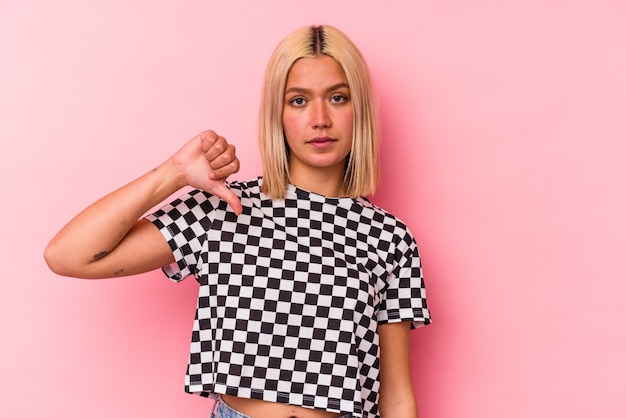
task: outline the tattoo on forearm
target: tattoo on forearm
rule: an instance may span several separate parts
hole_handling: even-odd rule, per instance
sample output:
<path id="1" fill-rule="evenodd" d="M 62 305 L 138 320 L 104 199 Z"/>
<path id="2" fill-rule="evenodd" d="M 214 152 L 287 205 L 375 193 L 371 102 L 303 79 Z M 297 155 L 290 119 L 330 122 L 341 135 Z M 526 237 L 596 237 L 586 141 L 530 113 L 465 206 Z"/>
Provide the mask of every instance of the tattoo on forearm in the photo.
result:
<path id="1" fill-rule="evenodd" d="M 114 272 L 115 275 L 119 275 L 123 273 L 124 271 L 123 267 L 122 269 L 120 269 Z"/>
<path id="2" fill-rule="evenodd" d="M 96 261 L 101 259 L 107 255 L 109 253 L 106 251 L 101 251 L 93 256 L 93 259 Z"/>

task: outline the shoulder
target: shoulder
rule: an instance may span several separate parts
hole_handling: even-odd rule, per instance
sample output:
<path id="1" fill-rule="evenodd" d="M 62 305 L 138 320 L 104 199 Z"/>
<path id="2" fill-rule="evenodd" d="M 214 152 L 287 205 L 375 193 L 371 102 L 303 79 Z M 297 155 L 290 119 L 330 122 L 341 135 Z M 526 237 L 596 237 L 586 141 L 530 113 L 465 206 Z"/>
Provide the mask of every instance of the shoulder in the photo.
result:
<path id="1" fill-rule="evenodd" d="M 359 222 L 359 229 L 367 228 L 366 235 L 371 238 L 378 240 L 377 247 L 386 250 L 384 251 L 403 253 L 417 251 L 417 244 L 414 236 L 410 229 L 405 222 L 390 212 L 376 205 L 366 198 L 360 198 L 355 200 L 353 207 L 356 211 L 360 211 Z"/>
<path id="2" fill-rule="evenodd" d="M 252 179 L 244 181 L 236 181 L 226 182 L 231 191 L 239 197 L 243 197 L 253 195 L 260 195 L 261 190 L 262 177 L 257 177 Z"/>
<path id="3" fill-rule="evenodd" d="M 190 189 L 172 200 L 161 208 L 159 212 L 166 212 L 177 211 L 183 213 L 192 210 L 200 210 L 207 213 L 216 210 L 226 210 L 227 204 L 219 197 L 203 190 L 199 189 Z M 260 185 L 261 177 L 246 181 L 234 181 L 226 183 L 229 188 L 235 195 L 241 199 L 260 194 Z"/>
<path id="4" fill-rule="evenodd" d="M 221 199 L 217 196 L 200 189 L 193 189 L 175 199 L 172 203 L 174 205 L 181 202 L 201 205 L 206 204 L 210 204 L 217 208 Z M 260 194 L 260 185 L 261 177 L 245 181 L 235 181 L 225 182 L 228 187 L 237 197 L 242 198 L 253 196 Z"/>
<path id="5" fill-rule="evenodd" d="M 403 235 L 407 234 L 412 235 L 406 223 L 390 212 L 371 202 L 368 198 L 363 197 L 355 200 L 355 206 L 361 208 L 361 216 L 369 216 L 376 224 L 388 231 Z"/>

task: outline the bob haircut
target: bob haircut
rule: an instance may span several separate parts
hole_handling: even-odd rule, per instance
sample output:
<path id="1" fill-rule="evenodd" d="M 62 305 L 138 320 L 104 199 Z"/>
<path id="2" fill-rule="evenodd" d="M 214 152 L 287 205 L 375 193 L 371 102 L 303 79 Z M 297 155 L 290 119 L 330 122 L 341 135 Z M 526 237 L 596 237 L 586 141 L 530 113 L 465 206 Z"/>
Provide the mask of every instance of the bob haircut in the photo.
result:
<path id="1" fill-rule="evenodd" d="M 353 198 L 374 194 L 379 178 L 379 166 L 378 143 L 380 134 L 378 116 L 373 95 L 368 67 L 361 53 L 349 38 L 336 28 L 329 26 L 312 26 L 301 28 L 286 37 L 277 47 L 271 57 L 265 73 L 259 120 L 259 143 L 264 175 L 261 190 L 272 199 L 284 199 L 289 181 L 289 151 L 286 143 L 282 121 L 285 87 L 288 74 L 293 64 L 300 58 L 312 58 L 324 55 L 329 56 L 339 63 L 345 74 L 349 86 L 353 113 L 353 133 L 351 150 L 347 158 L 343 183 L 346 194 Z"/>

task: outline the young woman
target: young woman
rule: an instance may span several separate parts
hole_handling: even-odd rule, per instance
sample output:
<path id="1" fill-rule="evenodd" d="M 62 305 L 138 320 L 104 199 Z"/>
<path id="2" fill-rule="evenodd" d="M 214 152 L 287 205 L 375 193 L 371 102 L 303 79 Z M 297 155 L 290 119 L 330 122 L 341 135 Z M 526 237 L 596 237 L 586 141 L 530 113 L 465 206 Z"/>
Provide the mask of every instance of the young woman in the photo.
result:
<path id="1" fill-rule="evenodd" d="M 160 268 L 175 281 L 193 275 L 200 284 L 185 390 L 218 399 L 213 417 L 260 418 L 417 417 L 409 364 L 409 329 L 430 322 L 417 247 L 405 224 L 362 197 L 373 193 L 378 179 L 378 128 L 367 65 L 357 48 L 343 33 L 330 26 L 304 27 L 285 38 L 273 53 L 266 72 L 258 132 L 264 175 L 251 181 L 224 183 L 223 178 L 239 169 L 233 148 L 211 130 L 201 133 L 153 171 L 96 202 L 65 226 L 49 244 L 45 256 L 52 270 L 59 274 L 87 278 L 118 277 Z M 146 211 L 187 184 L 195 189 L 139 220 Z"/>

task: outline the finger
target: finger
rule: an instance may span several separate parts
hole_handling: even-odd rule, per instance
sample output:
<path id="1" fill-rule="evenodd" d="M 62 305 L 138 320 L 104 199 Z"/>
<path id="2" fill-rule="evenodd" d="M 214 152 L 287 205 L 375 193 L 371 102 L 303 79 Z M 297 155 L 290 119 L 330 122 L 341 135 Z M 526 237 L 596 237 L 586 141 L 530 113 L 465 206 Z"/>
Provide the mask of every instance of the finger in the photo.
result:
<path id="1" fill-rule="evenodd" d="M 242 212 L 242 206 L 240 201 L 238 197 L 224 184 L 220 184 L 212 189 L 211 193 L 219 197 L 223 200 L 232 208 L 236 215 L 240 215 Z"/>
<path id="2" fill-rule="evenodd" d="M 235 147 L 229 144 L 226 149 L 222 153 L 211 159 L 207 158 L 213 170 L 214 169 L 218 169 L 223 167 L 237 160 L 236 154 Z"/>
<path id="3" fill-rule="evenodd" d="M 209 145 L 207 150 L 203 150 L 205 154 L 205 158 L 209 161 L 211 161 L 215 159 L 221 155 L 229 149 L 229 146 L 224 137 L 219 136 L 211 143 L 206 145 Z"/>
<path id="4" fill-rule="evenodd" d="M 218 136 L 214 131 L 210 130 L 206 130 L 199 134 L 199 136 L 201 140 L 201 149 L 203 153 L 206 153 L 215 143 L 218 139 Z"/>
<path id="5" fill-rule="evenodd" d="M 214 170 L 209 173 L 209 177 L 214 180 L 221 179 L 225 179 L 231 175 L 239 171 L 240 163 L 238 159 L 235 160 L 224 166 L 217 169 L 212 169 Z"/>

